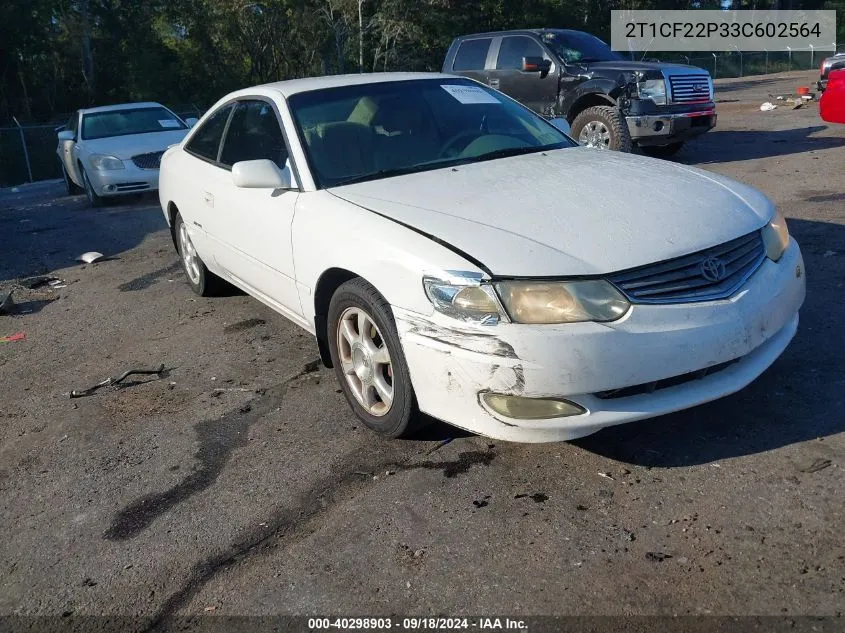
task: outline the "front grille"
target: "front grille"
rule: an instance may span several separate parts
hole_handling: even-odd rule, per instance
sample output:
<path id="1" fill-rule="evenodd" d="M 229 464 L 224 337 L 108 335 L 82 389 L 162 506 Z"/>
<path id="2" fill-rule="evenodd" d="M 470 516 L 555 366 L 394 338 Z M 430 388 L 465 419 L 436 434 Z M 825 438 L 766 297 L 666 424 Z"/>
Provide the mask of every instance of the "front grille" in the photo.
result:
<path id="1" fill-rule="evenodd" d="M 594 395 L 601 399 L 612 399 L 628 397 L 651 393 L 658 390 L 678 386 L 692 381 L 697 380 L 721 371 L 740 360 L 739 358 L 696 371 L 652 382 L 611 390 L 599 392 Z"/>
<path id="2" fill-rule="evenodd" d="M 766 257 L 761 231 L 756 231 L 718 246 L 663 262 L 644 266 L 610 275 L 608 279 L 622 291 L 632 303 L 660 304 L 707 301 L 729 297 L 754 273 Z"/>
<path id="3" fill-rule="evenodd" d="M 161 158 L 164 152 L 160 151 L 161 152 L 155 152 L 143 154 L 135 155 L 131 159 L 136 166 L 142 169 L 159 169 Z"/>
<path id="4" fill-rule="evenodd" d="M 688 75 L 670 75 L 669 79 L 672 103 L 688 103 L 709 102 L 711 99 L 709 75 L 704 74 L 692 74 Z"/>

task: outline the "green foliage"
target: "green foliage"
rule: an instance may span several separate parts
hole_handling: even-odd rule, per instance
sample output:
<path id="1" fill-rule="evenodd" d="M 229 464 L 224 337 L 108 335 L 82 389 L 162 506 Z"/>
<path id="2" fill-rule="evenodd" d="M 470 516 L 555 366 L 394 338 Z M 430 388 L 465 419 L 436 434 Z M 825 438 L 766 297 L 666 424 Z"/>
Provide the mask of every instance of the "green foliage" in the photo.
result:
<path id="1" fill-rule="evenodd" d="M 539 26 L 578 28 L 608 39 L 611 9 L 657 9 L 718 8 L 721 0 L 6 0 L 0 4 L 0 126 L 15 116 L 22 122 L 61 120 L 78 107 L 134 100 L 156 100 L 175 107 L 208 106 L 232 89 L 288 78 L 358 71 L 359 57 L 364 71 L 407 70 L 439 70 L 450 41 L 461 33 Z M 840 36 L 845 36 L 845 0 L 732 0 L 736 8 L 837 8 Z"/>

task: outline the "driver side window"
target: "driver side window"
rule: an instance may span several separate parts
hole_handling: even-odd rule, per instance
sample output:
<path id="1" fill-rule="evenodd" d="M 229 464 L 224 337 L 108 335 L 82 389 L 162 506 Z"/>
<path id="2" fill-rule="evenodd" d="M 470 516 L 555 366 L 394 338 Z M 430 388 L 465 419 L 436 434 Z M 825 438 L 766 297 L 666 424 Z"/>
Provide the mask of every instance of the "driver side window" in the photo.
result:
<path id="1" fill-rule="evenodd" d="M 272 105 L 262 100 L 247 100 L 238 103 L 228 128 L 220 157 L 220 164 L 229 168 L 236 162 L 252 160 L 268 159 L 274 162 L 280 169 L 284 169 L 288 160 L 288 152 L 281 128 Z"/>
<path id="2" fill-rule="evenodd" d="M 524 57 L 545 57 L 544 52 L 541 46 L 531 38 L 524 36 L 508 36 L 503 38 L 498 55 L 496 67 L 497 70 L 522 70 Z"/>

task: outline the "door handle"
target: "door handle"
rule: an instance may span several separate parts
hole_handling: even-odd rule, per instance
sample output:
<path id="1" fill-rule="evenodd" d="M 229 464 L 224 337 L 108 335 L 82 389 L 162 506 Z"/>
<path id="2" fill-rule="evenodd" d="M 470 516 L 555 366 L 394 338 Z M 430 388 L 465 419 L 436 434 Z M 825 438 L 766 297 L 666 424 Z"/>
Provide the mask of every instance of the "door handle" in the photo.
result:
<path id="1" fill-rule="evenodd" d="M 498 89 L 500 84 L 499 79 L 489 79 L 489 84 L 491 88 Z"/>
<path id="2" fill-rule="evenodd" d="M 203 192 L 203 199 L 207 206 L 214 207 L 214 197 L 212 193 L 205 191 L 207 192 Z"/>

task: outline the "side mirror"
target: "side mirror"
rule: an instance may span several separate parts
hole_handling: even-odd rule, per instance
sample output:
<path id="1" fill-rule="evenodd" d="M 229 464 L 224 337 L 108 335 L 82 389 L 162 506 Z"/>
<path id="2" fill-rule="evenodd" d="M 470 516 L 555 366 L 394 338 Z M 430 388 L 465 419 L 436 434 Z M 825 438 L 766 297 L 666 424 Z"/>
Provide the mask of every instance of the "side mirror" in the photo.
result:
<path id="1" fill-rule="evenodd" d="M 292 189 L 291 179 L 272 161 L 267 159 L 236 162 L 232 167 L 232 176 L 234 184 L 238 187 L 246 188 Z"/>
<path id="2" fill-rule="evenodd" d="M 75 135 L 73 131 L 69 130 L 63 130 L 58 133 L 58 140 L 63 142 L 66 141 L 75 141 Z"/>
<path id="3" fill-rule="evenodd" d="M 191 128 L 199 121 L 196 117 L 189 117 L 183 120 L 185 121 L 185 122 L 188 127 Z"/>
<path id="4" fill-rule="evenodd" d="M 571 131 L 571 127 L 565 117 L 554 117 L 549 120 L 549 123 L 559 130 L 565 134 L 569 135 Z"/>
<path id="5" fill-rule="evenodd" d="M 548 59 L 541 57 L 530 57 L 523 57 L 522 66 L 522 72 L 538 72 L 545 76 L 550 71 L 552 62 Z"/>

